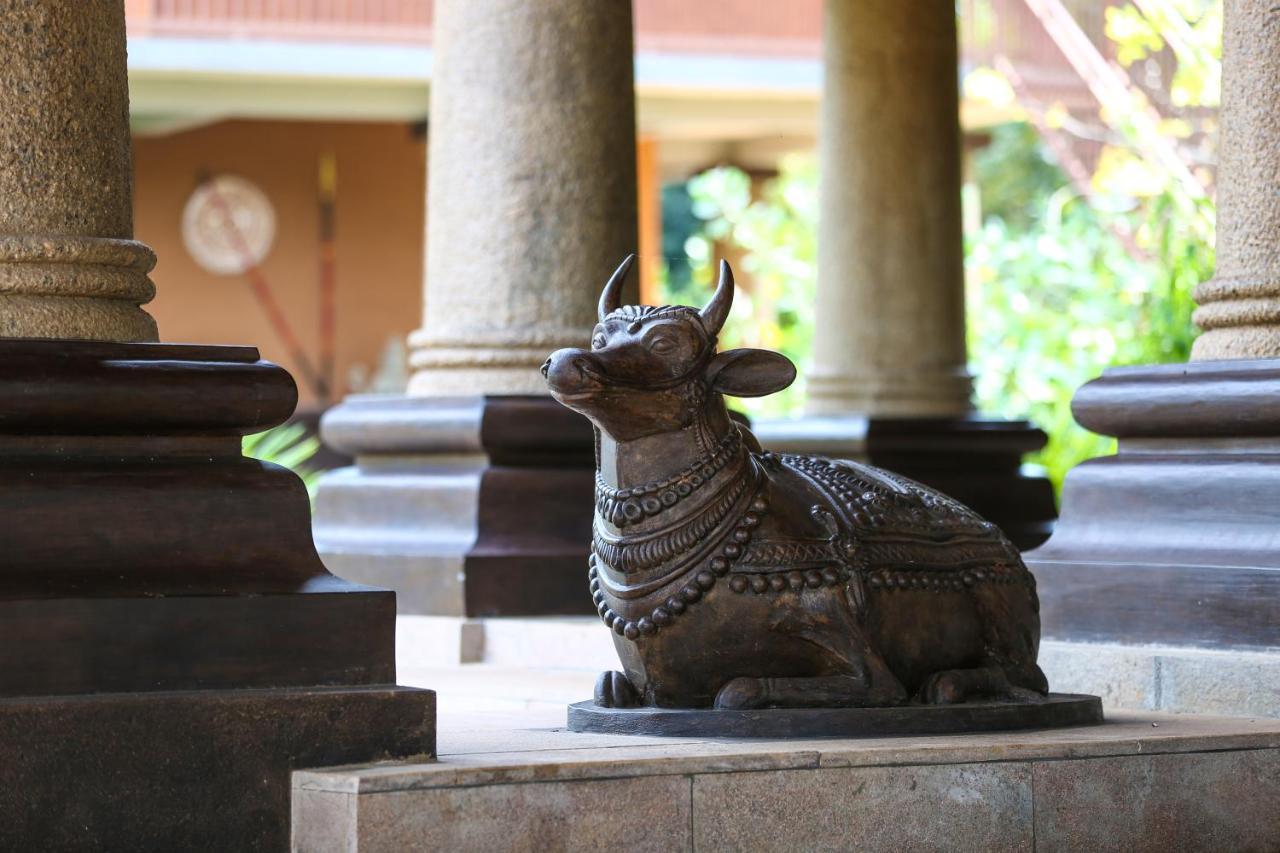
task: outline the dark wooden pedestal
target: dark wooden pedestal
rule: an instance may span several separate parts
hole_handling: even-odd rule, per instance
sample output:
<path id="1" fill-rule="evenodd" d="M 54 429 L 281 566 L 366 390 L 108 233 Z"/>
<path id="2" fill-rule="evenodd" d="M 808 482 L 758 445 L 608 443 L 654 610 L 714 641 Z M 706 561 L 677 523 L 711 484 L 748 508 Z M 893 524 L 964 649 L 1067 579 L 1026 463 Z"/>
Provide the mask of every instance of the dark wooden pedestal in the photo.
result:
<path id="1" fill-rule="evenodd" d="M 1241 648 L 1280 647 L 1280 360 L 1115 368 L 1082 387 L 1073 401 L 1073 414 L 1086 429 L 1120 438 L 1117 455 L 1085 462 L 1069 473 L 1064 486 L 1062 514 L 1051 540 L 1025 557 L 1038 579 L 1044 637 L 1058 639 Z"/>
<path id="2" fill-rule="evenodd" d="M 97 849 L 284 849 L 288 838 L 288 772 L 296 766 L 434 753 L 434 694 L 394 686 L 394 593 L 349 584 L 326 572 L 312 545 L 307 494 L 293 473 L 240 456 L 240 436 L 283 422 L 297 402 L 293 380 L 250 348 L 0 340 L 0 692 L 0 839 L 15 850 L 78 847 Z"/>
<path id="3" fill-rule="evenodd" d="M 398 590 L 400 613 L 478 617 L 595 614 L 586 578 L 591 536 L 594 478 L 594 439 L 589 421 L 546 396 L 477 395 L 466 397 L 351 397 L 325 415 L 321 430 L 327 444 L 356 458 L 356 466 L 330 474 L 319 487 L 315 526 L 317 543 L 327 564 L 341 575 Z"/>

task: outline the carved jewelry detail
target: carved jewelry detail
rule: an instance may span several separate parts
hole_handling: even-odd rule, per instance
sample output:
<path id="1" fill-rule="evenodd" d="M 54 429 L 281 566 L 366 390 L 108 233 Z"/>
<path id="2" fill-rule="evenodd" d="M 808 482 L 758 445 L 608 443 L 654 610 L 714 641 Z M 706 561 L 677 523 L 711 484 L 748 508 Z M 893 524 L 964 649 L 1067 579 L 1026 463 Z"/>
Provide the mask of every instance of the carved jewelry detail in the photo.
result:
<path id="1" fill-rule="evenodd" d="M 876 591 L 915 590 L 935 592 L 964 591 L 982 583 L 1035 585 L 1034 577 L 1029 571 L 1007 564 L 988 565 L 986 568 L 960 572 L 953 570 L 924 569 L 880 570 L 870 573 L 866 584 Z"/>
<path id="2" fill-rule="evenodd" d="M 600 516 L 620 529 L 654 516 L 672 507 L 707 483 L 733 459 L 741 444 L 741 432 L 735 427 L 730 430 L 707 458 L 697 461 L 676 475 L 657 482 L 626 489 L 615 489 L 605 483 L 599 471 L 596 472 L 595 507 Z"/>
<path id="3" fill-rule="evenodd" d="M 729 481 L 718 496 L 714 496 L 709 506 L 678 526 L 656 531 L 641 537 L 617 538 L 605 533 L 597 522 L 593 530 L 593 552 L 615 570 L 628 574 L 655 568 L 687 553 L 722 523 L 755 481 L 755 477 L 743 476 Z"/>
<path id="4" fill-rule="evenodd" d="M 685 575 L 688 581 L 662 604 L 653 608 L 648 615 L 637 620 L 624 619 L 609 607 L 600 585 L 598 556 L 594 553 L 590 557 L 589 579 L 592 596 L 602 620 L 617 634 L 633 641 L 642 636 L 651 636 L 668 625 L 702 599 L 716 585 L 717 581 L 729 573 L 734 563 L 743 555 L 745 547 L 768 508 L 768 502 L 762 494 L 757 494 L 746 513 L 740 518 L 719 553 L 702 564 L 691 567 Z"/>

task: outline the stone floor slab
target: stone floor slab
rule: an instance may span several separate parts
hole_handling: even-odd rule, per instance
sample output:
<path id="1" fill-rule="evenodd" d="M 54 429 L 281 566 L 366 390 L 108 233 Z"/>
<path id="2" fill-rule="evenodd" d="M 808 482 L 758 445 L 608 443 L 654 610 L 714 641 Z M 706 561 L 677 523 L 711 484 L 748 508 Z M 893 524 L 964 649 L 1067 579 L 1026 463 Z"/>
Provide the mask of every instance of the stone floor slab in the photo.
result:
<path id="1" fill-rule="evenodd" d="M 585 851 L 589 850 L 668 851 L 690 849 L 689 780 L 679 776 L 653 776 L 627 779 L 469 786 L 402 791 L 380 796 L 360 796 L 359 814 L 353 825 L 335 826 L 333 819 L 325 820 L 314 833 L 306 825 L 295 838 L 295 850 L 322 853 L 355 850 L 371 853 L 397 853 L 410 850 L 471 851 Z M 315 800 L 303 806 L 316 813 Z"/>
<path id="2" fill-rule="evenodd" d="M 1152 755 L 1034 763 L 1037 850 L 1049 853 L 1084 850 L 1122 853 L 1220 851 L 1272 851 L 1280 849 L 1280 748 L 1201 753 Z"/>
<path id="3" fill-rule="evenodd" d="M 873 767 L 708 774 L 693 777 L 693 837 L 695 850 L 740 851 L 863 851 L 944 850 L 1019 851 L 1032 849 L 1033 816 L 1030 766 L 1018 762 L 900 767 Z"/>

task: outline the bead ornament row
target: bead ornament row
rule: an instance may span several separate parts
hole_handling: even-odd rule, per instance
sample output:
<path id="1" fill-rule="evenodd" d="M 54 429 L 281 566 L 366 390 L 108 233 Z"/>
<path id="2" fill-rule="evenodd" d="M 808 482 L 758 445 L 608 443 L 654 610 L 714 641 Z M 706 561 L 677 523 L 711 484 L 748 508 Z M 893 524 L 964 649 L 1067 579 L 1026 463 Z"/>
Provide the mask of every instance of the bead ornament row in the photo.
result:
<path id="1" fill-rule="evenodd" d="M 711 557 L 701 569 L 691 571 L 692 578 L 678 591 L 644 617 L 637 620 L 626 620 L 610 608 L 600 587 L 597 556 L 593 553 L 590 559 L 589 577 L 591 594 L 603 622 L 617 634 L 631 640 L 656 634 L 659 630 L 672 624 L 677 618 L 702 599 L 730 570 L 733 564 L 743 553 L 744 549 L 768 508 L 768 501 L 761 495 L 756 495 L 749 509 L 738 522 L 717 556 Z"/>
<path id="2" fill-rule="evenodd" d="M 615 489 L 606 484 L 597 470 L 596 477 L 596 508 L 602 517 L 621 528 L 654 516 L 675 505 L 709 481 L 733 459 L 741 443 L 741 433 L 736 427 L 730 429 L 709 457 L 664 480 L 627 489 Z"/>

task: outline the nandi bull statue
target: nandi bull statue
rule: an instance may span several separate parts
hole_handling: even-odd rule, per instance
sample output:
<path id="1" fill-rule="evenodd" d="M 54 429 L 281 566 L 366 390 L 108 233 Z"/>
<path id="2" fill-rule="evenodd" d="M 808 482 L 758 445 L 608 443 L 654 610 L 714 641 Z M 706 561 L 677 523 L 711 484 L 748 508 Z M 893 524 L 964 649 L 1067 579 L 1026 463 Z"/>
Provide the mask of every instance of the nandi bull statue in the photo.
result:
<path id="1" fill-rule="evenodd" d="M 595 706 L 735 709 L 863 707 L 960 703 L 974 698 L 1042 702 L 1049 686 L 1036 662 L 1040 628 L 1034 579 L 1000 530 L 942 494 L 894 474 L 852 462 L 762 452 L 752 433 L 729 416 L 722 396 L 759 397 L 790 386 L 797 372 L 786 356 L 753 348 L 717 352 L 717 337 L 730 311 L 735 287 L 729 266 L 722 262 L 718 287 L 705 309 L 619 305 L 622 285 L 634 258 L 625 260 L 604 287 L 590 349 L 557 350 L 541 368 L 553 397 L 587 417 L 597 429 L 597 475 L 590 589 L 602 618 L 612 632 L 625 672 L 604 672 L 596 687 Z"/>

